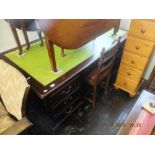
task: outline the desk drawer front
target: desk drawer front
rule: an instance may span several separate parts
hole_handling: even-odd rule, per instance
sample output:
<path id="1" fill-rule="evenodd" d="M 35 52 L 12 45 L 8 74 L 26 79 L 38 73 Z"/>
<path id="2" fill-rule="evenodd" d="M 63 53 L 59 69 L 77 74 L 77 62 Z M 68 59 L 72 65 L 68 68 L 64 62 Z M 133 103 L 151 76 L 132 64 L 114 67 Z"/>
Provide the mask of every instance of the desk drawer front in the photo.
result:
<path id="1" fill-rule="evenodd" d="M 134 81 L 139 82 L 141 78 L 143 72 L 128 66 L 123 64 L 123 62 L 120 66 L 118 74 L 122 75 Z"/>
<path id="2" fill-rule="evenodd" d="M 71 105 L 79 99 L 80 99 L 80 91 L 79 90 L 75 92 L 71 95 L 67 97 L 53 110 L 54 114 L 55 119 L 56 118 L 63 114 Z"/>
<path id="3" fill-rule="evenodd" d="M 46 102 L 47 106 L 54 107 L 65 98 L 69 96 L 71 94 L 76 90 L 80 88 L 80 82 L 78 77 L 75 78 L 70 81 L 64 86 L 58 90 L 53 94 L 49 96 L 46 100 Z"/>
<path id="4" fill-rule="evenodd" d="M 117 78 L 116 83 L 118 87 L 119 85 L 119 88 L 123 88 L 121 89 L 125 90 L 129 92 L 133 92 L 136 91 L 137 85 L 138 87 L 138 82 L 136 82 L 125 77 L 120 75 L 118 75 Z"/>
<path id="5" fill-rule="evenodd" d="M 122 58 L 122 63 L 123 63 L 130 66 L 131 67 L 138 69 L 142 71 L 144 71 L 145 68 L 147 64 L 148 60 L 148 59 L 142 56 L 136 55 L 126 51 L 124 51 Z"/>
<path id="6" fill-rule="evenodd" d="M 147 39 L 147 40 L 155 42 L 155 20 L 132 20 L 129 32 L 129 35 L 132 35 L 143 39 Z"/>
<path id="7" fill-rule="evenodd" d="M 76 110 L 78 110 L 76 109 L 82 105 L 82 102 L 80 101 L 77 102 L 74 102 L 71 106 L 67 108 L 63 114 L 57 117 L 56 122 L 57 120 L 57 126 L 56 124 L 55 128 L 56 130 L 58 126 L 67 118 Z"/>
<path id="8" fill-rule="evenodd" d="M 152 52 L 154 45 L 152 42 L 146 41 L 136 38 L 129 36 L 128 37 L 128 38 L 126 42 L 125 49 L 130 51 L 136 54 L 144 56 L 148 58 L 149 58 Z"/>

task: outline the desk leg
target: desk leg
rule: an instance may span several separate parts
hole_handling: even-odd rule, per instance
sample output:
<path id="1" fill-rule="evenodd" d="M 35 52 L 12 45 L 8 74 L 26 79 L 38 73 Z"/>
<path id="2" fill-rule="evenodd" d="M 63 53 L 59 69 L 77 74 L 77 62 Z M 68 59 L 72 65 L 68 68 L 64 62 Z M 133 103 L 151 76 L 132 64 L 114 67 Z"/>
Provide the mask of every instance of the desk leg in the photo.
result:
<path id="1" fill-rule="evenodd" d="M 55 56 L 53 44 L 50 40 L 49 41 L 47 37 L 45 37 L 47 47 L 48 51 L 48 53 L 50 61 L 51 67 L 53 72 L 57 72 L 56 61 L 55 60 Z"/>
<path id="2" fill-rule="evenodd" d="M 20 43 L 20 41 L 17 33 L 16 28 L 13 21 L 10 19 L 9 21 L 10 27 L 14 36 L 16 42 L 19 50 L 19 55 L 22 55 L 23 52 L 22 47 Z"/>

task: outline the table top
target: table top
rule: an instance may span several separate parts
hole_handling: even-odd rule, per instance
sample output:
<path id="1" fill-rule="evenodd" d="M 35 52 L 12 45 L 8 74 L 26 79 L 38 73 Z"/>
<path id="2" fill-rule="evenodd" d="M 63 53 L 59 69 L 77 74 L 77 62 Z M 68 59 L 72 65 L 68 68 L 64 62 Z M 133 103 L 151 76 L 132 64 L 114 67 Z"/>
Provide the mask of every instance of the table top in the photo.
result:
<path id="1" fill-rule="evenodd" d="M 112 37 L 111 35 L 113 32 L 113 30 L 111 30 L 97 38 L 91 42 L 86 45 L 85 47 L 87 47 L 93 52 L 92 56 L 91 56 L 64 74 L 60 77 L 45 86 L 43 85 L 39 82 L 32 76 L 22 69 L 17 65 L 7 58 L 2 54 L 0 57 L 21 71 L 26 77 L 28 81 L 28 82 L 31 86 L 31 87 L 38 95 L 42 99 L 50 94 L 66 82 L 78 74 L 83 70 L 93 63 L 99 59 L 100 53 L 103 47 L 108 51 L 108 49 L 112 48 L 112 44 L 120 35 L 121 37 L 121 42 L 124 42 L 127 36 L 127 35 L 126 31 L 120 30 L 118 32 L 116 35 L 117 36 Z"/>
<path id="2" fill-rule="evenodd" d="M 130 112 L 128 116 L 123 124 L 117 134 L 120 135 L 128 135 L 133 126 L 133 125 L 139 127 L 139 124 L 135 124 L 137 119 L 142 111 L 142 105 L 149 99 L 155 99 L 155 95 L 145 90 L 143 90 L 139 97 L 134 106 Z"/>

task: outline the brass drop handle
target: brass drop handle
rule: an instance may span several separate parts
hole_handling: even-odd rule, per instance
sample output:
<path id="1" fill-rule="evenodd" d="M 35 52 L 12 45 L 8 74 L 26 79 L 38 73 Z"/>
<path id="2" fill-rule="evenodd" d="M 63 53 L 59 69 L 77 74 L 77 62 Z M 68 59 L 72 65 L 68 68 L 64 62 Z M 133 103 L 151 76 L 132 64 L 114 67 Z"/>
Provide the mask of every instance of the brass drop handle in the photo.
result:
<path id="1" fill-rule="evenodd" d="M 141 29 L 141 33 L 145 33 L 146 32 L 145 29 Z"/>
<path id="2" fill-rule="evenodd" d="M 67 109 L 65 113 L 68 114 L 72 112 L 73 108 L 72 105 L 68 110 Z"/>
<path id="3" fill-rule="evenodd" d="M 131 64 L 135 64 L 135 61 L 133 60 L 131 60 Z"/>
<path id="4" fill-rule="evenodd" d="M 130 76 L 132 74 L 129 72 L 127 72 L 127 75 Z"/>
<path id="5" fill-rule="evenodd" d="M 64 90 L 63 92 L 64 94 L 68 94 L 71 90 L 72 86 L 70 85 L 67 91 Z"/>
<path id="6" fill-rule="evenodd" d="M 72 96 L 68 97 L 65 101 L 64 104 L 66 104 L 70 101 L 72 100 Z"/>
<path id="7" fill-rule="evenodd" d="M 140 46 L 137 45 L 136 48 L 138 51 L 140 48 Z"/>

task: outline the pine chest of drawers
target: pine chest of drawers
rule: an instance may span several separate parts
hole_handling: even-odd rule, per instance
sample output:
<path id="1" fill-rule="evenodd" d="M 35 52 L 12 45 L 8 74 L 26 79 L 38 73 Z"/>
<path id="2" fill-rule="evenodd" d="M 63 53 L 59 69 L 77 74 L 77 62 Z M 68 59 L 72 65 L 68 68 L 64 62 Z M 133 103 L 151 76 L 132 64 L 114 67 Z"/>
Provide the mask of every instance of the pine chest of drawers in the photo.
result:
<path id="1" fill-rule="evenodd" d="M 137 92 L 144 74 L 151 55 L 154 47 L 155 41 L 155 20 L 132 20 L 131 23 L 128 36 L 126 42 L 118 73 L 116 81 L 114 85 L 116 89 L 121 89 L 127 92 L 132 96 L 136 95 Z"/>

